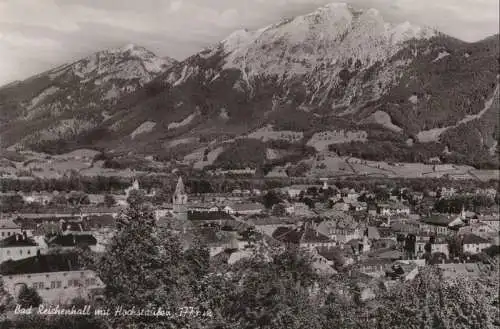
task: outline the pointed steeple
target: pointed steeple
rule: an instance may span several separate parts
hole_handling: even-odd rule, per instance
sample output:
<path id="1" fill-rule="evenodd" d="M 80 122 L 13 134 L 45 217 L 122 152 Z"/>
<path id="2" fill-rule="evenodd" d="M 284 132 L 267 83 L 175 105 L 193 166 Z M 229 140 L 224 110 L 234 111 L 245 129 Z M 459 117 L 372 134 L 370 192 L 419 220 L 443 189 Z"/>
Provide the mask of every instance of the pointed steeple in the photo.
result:
<path id="1" fill-rule="evenodd" d="M 178 195 L 185 194 L 185 189 L 183 181 L 181 176 L 180 175 L 176 186 L 175 194 Z"/>
<path id="2" fill-rule="evenodd" d="M 188 197 L 185 191 L 184 183 L 183 182 L 181 177 L 179 177 L 175 191 L 175 192 L 172 199 L 173 203 L 173 213 L 176 218 L 184 220 L 187 220 L 187 205 Z"/>

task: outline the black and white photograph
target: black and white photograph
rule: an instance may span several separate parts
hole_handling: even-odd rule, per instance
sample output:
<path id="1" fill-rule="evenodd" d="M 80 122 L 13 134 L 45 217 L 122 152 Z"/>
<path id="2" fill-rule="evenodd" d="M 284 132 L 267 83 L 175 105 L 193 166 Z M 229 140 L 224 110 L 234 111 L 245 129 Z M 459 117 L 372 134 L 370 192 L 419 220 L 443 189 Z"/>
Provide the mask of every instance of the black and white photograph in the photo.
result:
<path id="1" fill-rule="evenodd" d="M 500 2 L 496 0 L 0 0 L 0 329 L 500 329 Z"/>

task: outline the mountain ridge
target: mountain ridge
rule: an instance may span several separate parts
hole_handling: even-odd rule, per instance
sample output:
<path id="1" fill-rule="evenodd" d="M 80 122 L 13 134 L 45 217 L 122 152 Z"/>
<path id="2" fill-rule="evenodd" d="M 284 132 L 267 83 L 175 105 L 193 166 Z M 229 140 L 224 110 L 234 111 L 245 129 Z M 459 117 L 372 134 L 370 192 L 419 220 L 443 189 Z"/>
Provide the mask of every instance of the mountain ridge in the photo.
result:
<path id="1" fill-rule="evenodd" d="M 464 150 L 464 139 L 451 128 L 440 136 L 421 138 L 424 132 L 451 126 L 482 111 L 498 85 L 498 44 L 493 36 L 475 43 L 467 43 L 428 28 L 415 27 L 408 23 L 388 24 L 375 10 L 353 11 L 345 5 L 329 5 L 308 14 L 279 22 L 255 31 L 241 30 L 233 33 L 222 41 L 170 66 L 130 92 L 120 96 L 114 103 L 106 107 L 106 118 L 84 132 L 77 132 L 66 141 L 54 143 L 63 149 L 92 145 L 111 151 L 150 154 L 168 159 L 182 160 L 201 150 L 231 149 L 228 145 L 236 138 L 241 139 L 264 127 L 271 126 L 277 131 L 294 131 L 303 133 L 303 139 L 284 142 L 306 147 L 317 134 L 342 131 L 349 136 L 368 136 L 362 140 L 322 141 L 322 150 L 346 154 L 372 154 L 367 150 L 381 146 L 394 148 L 393 159 L 423 161 L 436 156 L 447 162 L 466 163 L 489 163 L 497 167 L 498 124 L 493 119 L 498 111 L 498 104 L 494 102 L 487 114 L 472 120 L 464 125 L 466 132 L 484 128 L 487 133 L 475 136 Z M 259 162 L 266 162 L 265 155 L 260 154 Z M 299 162 L 302 156 L 294 154 Z"/>
<path id="2" fill-rule="evenodd" d="M 117 99 L 142 87 L 176 62 L 172 59 L 158 57 L 151 52 L 142 47 L 130 44 L 123 47 L 100 51 L 73 62 L 64 64 L 29 78 L 19 83 L 7 85 L 0 89 L 0 106 L 2 110 L 0 114 L 4 139 L 14 138 L 14 148 L 18 144 L 25 144 L 29 145 L 32 141 L 55 140 L 83 132 L 100 123 L 99 120 L 105 119 L 105 109 L 116 104 Z M 31 125 L 38 130 L 24 135 L 20 140 L 17 136 L 19 127 L 24 124 Z"/>

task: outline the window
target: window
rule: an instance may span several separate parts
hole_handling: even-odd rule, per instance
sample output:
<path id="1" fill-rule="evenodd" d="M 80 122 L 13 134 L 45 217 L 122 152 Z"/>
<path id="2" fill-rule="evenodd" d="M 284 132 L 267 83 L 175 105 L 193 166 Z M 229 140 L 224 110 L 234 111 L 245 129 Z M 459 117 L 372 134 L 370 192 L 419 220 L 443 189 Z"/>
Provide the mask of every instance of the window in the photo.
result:
<path id="1" fill-rule="evenodd" d="M 37 282 L 33 283 L 33 288 L 36 289 L 43 289 L 44 287 L 44 283 L 42 282 Z"/>
<path id="2" fill-rule="evenodd" d="M 11 232 L 8 232 L 7 235 L 10 236 L 11 234 Z"/>
<path id="3" fill-rule="evenodd" d="M 31 250 L 29 250 L 28 249 L 27 254 L 31 254 Z"/>
<path id="4" fill-rule="evenodd" d="M 24 254 L 23 253 L 23 250 L 21 250 L 23 249 L 19 250 L 20 255 Z"/>
<path id="5" fill-rule="evenodd" d="M 61 288 L 62 284 L 62 282 L 60 281 L 52 281 L 51 284 L 51 289 L 60 288 Z"/>
<path id="6" fill-rule="evenodd" d="M 7 255 L 10 255 L 10 250 L 7 250 Z"/>
<path id="7" fill-rule="evenodd" d="M 5 236 L 5 232 L 2 231 L 2 237 Z"/>
<path id="8" fill-rule="evenodd" d="M 72 287 L 76 287 L 80 286 L 80 281 L 77 279 L 73 279 L 68 281 L 68 286 L 70 287 L 74 286 Z"/>

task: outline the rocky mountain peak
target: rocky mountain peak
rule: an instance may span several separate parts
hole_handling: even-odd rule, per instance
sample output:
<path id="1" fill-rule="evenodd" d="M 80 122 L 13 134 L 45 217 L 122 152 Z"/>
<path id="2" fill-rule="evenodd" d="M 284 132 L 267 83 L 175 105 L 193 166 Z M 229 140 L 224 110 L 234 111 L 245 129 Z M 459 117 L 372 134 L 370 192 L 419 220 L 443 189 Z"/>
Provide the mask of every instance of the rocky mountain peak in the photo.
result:
<path id="1" fill-rule="evenodd" d="M 387 23 L 377 9 L 357 10 L 346 4 L 333 3 L 322 7 L 311 13 L 286 20 L 255 31 L 240 30 L 233 33 L 220 44 L 227 55 L 225 68 L 234 68 L 245 70 L 249 78 L 260 75 L 275 75 L 282 76 L 286 73 L 293 75 L 301 75 L 311 71 L 315 66 L 326 64 L 341 64 L 350 61 L 360 61 L 364 68 L 391 56 L 401 49 L 405 42 L 412 39 L 429 39 L 437 33 L 429 28 L 415 26 L 408 22 L 397 24 Z"/>

